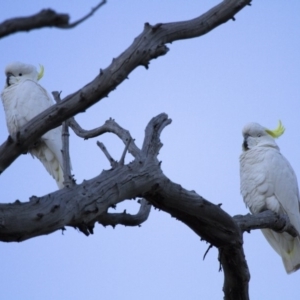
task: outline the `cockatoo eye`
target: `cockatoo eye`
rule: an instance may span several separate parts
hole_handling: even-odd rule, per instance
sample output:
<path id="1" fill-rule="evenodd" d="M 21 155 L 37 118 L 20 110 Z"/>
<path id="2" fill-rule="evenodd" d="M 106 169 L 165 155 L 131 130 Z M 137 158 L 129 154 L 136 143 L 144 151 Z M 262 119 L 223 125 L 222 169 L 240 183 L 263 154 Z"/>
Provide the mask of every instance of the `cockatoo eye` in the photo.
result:
<path id="1" fill-rule="evenodd" d="M 22 76 L 22 73 L 19 73 L 19 76 Z"/>
<path id="2" fill-rule="evenodd" d="M 257 134 L 257 137 L 261 137 L 261 134 Z"/>

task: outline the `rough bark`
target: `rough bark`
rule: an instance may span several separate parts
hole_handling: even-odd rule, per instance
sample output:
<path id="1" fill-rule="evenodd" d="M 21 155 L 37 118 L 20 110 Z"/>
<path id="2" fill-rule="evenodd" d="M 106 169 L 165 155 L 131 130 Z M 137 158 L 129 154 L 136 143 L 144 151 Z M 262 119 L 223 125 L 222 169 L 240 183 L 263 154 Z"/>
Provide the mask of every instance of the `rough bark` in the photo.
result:
<path id="1" fill-rule="evenodd" d="M 233 218 L 238 225 L 242 232 L 249 232 L 254 229 L 259 229 L 268 228 L 278 232 L 288 232 L 291 236 L 295 237 L 299 235 L 297 231 L 291 224 L 287 215 L 278 215 L 273 212 L 269 210 L 267 210 L 257 214 L 253 215 L 249 214 L 244 216 L 240 215 L 234 216 Z"/>
<path id="2" fill-rule="evenodd" d="M 157 187 L 144 197 L 155 206 L 169 213 L 173 216 L 187 225 L 203 239 L 207 241 L 212 245 L 218 248 L 219 252 L 219 260 L 224 272 L 224 284 L 223 288 L 224 294 L 224 299 L 249 299 L 248 290 L 248 284 L 250 279 L 250 275 L 243 250 L 243 244 L 242 235 L 237 225 L 229 215 L 221 209 L 219 205 L 215 205 L 207 201 L 194 192 L 187 191 L 180 186 L 173 183 L 166 178 Z"/>

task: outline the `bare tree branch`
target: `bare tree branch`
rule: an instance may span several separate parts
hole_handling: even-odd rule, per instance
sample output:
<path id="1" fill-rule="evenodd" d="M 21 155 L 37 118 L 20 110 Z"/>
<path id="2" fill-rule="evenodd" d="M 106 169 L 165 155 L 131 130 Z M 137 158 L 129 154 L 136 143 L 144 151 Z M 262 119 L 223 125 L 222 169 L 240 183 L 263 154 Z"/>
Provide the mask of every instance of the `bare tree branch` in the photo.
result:
<path id="1" fill-rule="evenodd" d="M 160 24 L 153 26 L 146 24 L 143 31 L 134 41 L 132 45 L 117 58 L 113 60 L 109 67 L 104 70 L 92 81 L 76 92 L 64 98 L 62 102 L 55 105 L 34 118 L 24 126 L 20 130 L 15 136 L 8 138 L 6 142 L 0 146 L 0 174 L 22 153 L 27 151 L 28 147 L 47 131 L 60 125 L 63 121 L 88 108 L 105 97 L 113 90 L 137 67 L 141 65 L 148 66 L 150 60 L 158 57 L 167 53 L 168 49 L 164 44 L 178 40 L 190 38 L 203 35 L 221 24 L 231 19 L 237 12 L 250 3 L 250 0 L 225 0 L 201 16 L 192 20 L 183 22 Z"/>
<path id="2" fill-rule="evenodd" d="M 225 299 L 249 299 L 248 292 L 249 272 L 244 255 L 242 235 L 238 225 L 245 229 L 250 229 L 268 226 L 277 230 L 290 230 L 284 223 L 277 224 L 274 228 L 274 213 L 265 212 L 257 216 L 237 216 L 232 218 L 217 205 L 210 203 L 194 192 L 188 191 L 171 181 L 162 173 L 157 155 L 161 147 L 160 135 L 163 129 L 171 122 L 165 114 L 161 114 L 151 120 L 146 128 L 144 142 L 137 159 L 124 166 L 119 164 L 113 169 L 103 172 L 98 176 L 81 184 L 49 194 L 43 197 L 32 197 L 28 203 L 17 201 L 13 204 L 0 204 L 0 241 L 18 241 L 25 240 L 38 235 L 47 234 L 59 229 L 69 226 L 77 228 L 87 235 L 93 233 L 95 223 L 99 222 L 104 225 L 138 225 L 147 218 L 151 207 L 141 207 L 140 213 L 135 218 L 126 214 L 107 214 L 108 208 L 124 200 L 141 196 L 158 208 L 170 214 L 188 226 L 200 237 L 219 249 L 219 258 L 225 277 L 223 290 L 225 295 Z M 269 226 L 263 218 L 269 216 Z"/>
<path id="3" fill-rule="evenodd" d="M 148 193 L 142 195 L 153 205 L 158 208 L 171 214 L 171 215 L 184 223 L 203 239 L 219 249 L 219 258 L 224 274 L 224 285 L 223 289 L 226 300 L 243 299 L 249 299 L 248 292 L 248 285 L 250 278 L 249 272 L 243 249 L 243 242 L 241 233 L 238 227 L 230 216 L 217 205 L 210 203 L 194 192 L 186 191 L 179 185 L 172 183 L 169 179 L 165 178 L 159 184 Z"/>
<path id="4" fill-rule="evenodd" d="M 145 137 L 139 158 L 124 166 L 119 164 L 116 168 L 103 172 L 98 176 L 79 185 L 73 186 L 67 189 L 60 190 L 43 197 L 32 197 L 29 202 L 23 203 L 18 201 L 13 204 L 0 204 L 0 241 L 21 241 L 43 234 L 47 234 L 59 229 L 69 226 L 78 228 L 87 235 L 93 232 L 95 222 L 101 221 L 101 215 L 105 214 L 108 208 L 126 199 L 138 197 L 143 197 L 152 204 L 182 221 L 201 237 L 219 249 L 220 253 L 220 259 L 225 275 L 224 292 L 228 299 L 247 299 L 249 275 L 242 247 L 243 242 L 241 233 L 238 227 L 231 217 L 218 206 L 207 201 L 194 192 L 190 192 L 169 180 L 162 172 L 157 156 L 162 144 L 160 140 L 160 133 L 171 121 L 166 114 L 160 114 L 149 122 L 145 131 Z"/>
<path id="5" fill-rule="evenodd" d="M 269 210 L 267 210 L 255 215 L 248 214 L 244 216 L 242 215 L 237 215 L 233 217 L 233 218 L 240 228 L 242 232 L 249 232 L 254 229 L 259 229 L 268 228 L 278 232 L 285 232 L 289 233 L 293 238 L 300 235 L 290 222 L 287 215 L 279 215 Z"/>
<path id="6" fill-rule="evenodd" d="M 102 6 L 106 3 L 106 0 L 103 0 L 85 16 L 78 20 L 70 24 L 69 21 L 70 18 L 68 14 L 63 14 L 57 13 L 51 9 L 45 9 L 34 15 L 27 17 L 22 17 L 9 19 L 1 23 L 0 24 L 0 38 L 7 36 L 14 33 L 24 31 L 28 31 L 45 27 L 55 27 L 63 29 L 68 29 L 73 28 L 83 22 L 90 17 Z"/>
<path id="7" fill-rule="evenodd" d="M 141 199 L 140 202 L 140 208 L 137 214 L 133 215 L 129 214 L 125 211 L 122 213 L 103 213 L 103 214 L 99 216 L 98 223 L 102 224 L 103 226 L 107 226 L 109 225 L 113 227 L 117 225 L 134 226 L 138 226 L 142 223 L 147 220 L 151 210 L 151 206 L 146 199 Z"/>
<path id="8" fill-rule="evenodd" d="M 87 19 L 91 17 L 99 8 L 105 4 L 106 4 L 106 0 L 102 0 L 98 5 L 91 9 L 91 12 L 86 15 L 80 19 L 70 24 L 63 25 L 57 26 L 58 28 L 67 29 L 73 28 L 75 27 L 86 20 Z"/>
<path id="9" fill-rule="evenodd" d="M 61 151 L 62 151 L 63 162 L 63 166 L 64 186 L 66 186 L 70 187 L 70 186 L 75 184 L 75 181 L 71 173 L 71 166 L 69 150 L 69 138 L 70 134 L 69 133 L 68 123 L 69 122 L 65 121 L 62 124 L 62 147 Z M 52 92 L 52 94 L 56 102 L 59 103 L 61 102 L 60 95 L 62 93 L 56 92 Z"/>
<path id="10" fill-rule="evenodd" d="M 21 203 L 19 200 L 12 204 L 0 204 L 0 241 L 22 241 L 40 235 L 47 234 L 66 226 L 70 226 L 79 228 L 87 234 L 97 221 L 101 220 L 101 215 L 107 213 L 108 208 L 126 199 L 130 199 L 141 196 L 145 191 L 150 191 L 161 179 L 162 173 L 159 162 L 153 153 L 158 153 L 158 150 L 151 153 L 143 153 L 136 159 L 132 162 L 126 165 L 119 165 L 113 169 L 104 172 L 92 179 L 66 189 L 59 190 L 42 197 L 31 196 L 29 202 Z M 165 125 L 165 120 L 168 119 L 167 114 L 160 114 L 149 122 L 148 128 L 153 128 L 153 135 L 159 138 L 158 134 Z"/>
<path id="11" fill-rule="evenodd" d="M 121 165 L 124 165 L 126 154 L 128 150 L 130 144 L 132 140 L 133 139 L 129 139 L 124 149 L 121 157 L 119 161 L 120 166 Z"/>
<path id="12" fill-rule="evenodd" d="M 97 144 L 104 154 L 110 163 L 111 167 L 113 168 L 117 167 L 118 163 L 110 154 L 105 146 L 102 142 L 97 141 Z"/>
<path id="13" fill-rule="evenodd" d="M 28 17 L 24 17 L 9 19 L 5 21 L 0 24 L 0 38 L 4 37 L 17 32 L 24 31 L 29 31 L 33 29 L 37 29 L 45 27 L 56 27 L 65 24 L 69 24 L 69 15 L 65 14 L 60 14 L 50 9 L 45 9 L 34 15 Z"/>
<path id="14" fill-rule="evenodd" d="M 63 161 L 63 168 L 64 182 L 64 186 L 70 187 L 70 186 L 75 184 L 75 181 L 71 173 L 71 166 L 69 148 L 69 135 L 70 137 L 68 125 L 67 121 L 64 121 L 62 125 L 62 138 L 63 144 L 62 142 L 63 147 L 62 151 Z"/>
<path id="15" fill-rule="evenodd" d="M 101 135 L 105 133 L 113 133 L 119 137 L 123 142 L 126 146 L 129 140 L 131 140 L 131 141 L 128 147 L 128 151 L 135 157 L 138 158 L 140 154 L 140 150 L 135 144 L 133 139 L 128 131 L 124 129 L 115 122 L 115 120 L 111 119 L 111 118 L 105 122 L 105 124 L 97 128 L 90 130 L 86 130 L 81 128 L 74 118 L 70 118 L 68 121 L 69 125 L 73 130 L 76 135 L 85 139 L 91 138 L 94 137 Z"/>

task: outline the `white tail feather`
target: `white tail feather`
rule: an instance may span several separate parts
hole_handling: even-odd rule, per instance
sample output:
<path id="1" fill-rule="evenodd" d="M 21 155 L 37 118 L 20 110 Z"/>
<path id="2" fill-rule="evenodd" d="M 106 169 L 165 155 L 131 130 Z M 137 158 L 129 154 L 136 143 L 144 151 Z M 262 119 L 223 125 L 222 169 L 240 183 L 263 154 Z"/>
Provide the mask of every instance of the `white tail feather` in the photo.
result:
<path id="1" fill-rule="evenodd" d="M 56 157 L 55 155 L 48 147 L 44 142 L 41 142 L 38 146 L 30 150 L 30 153 L 34 156 L 38 158 L 42 163 L 51 176 L 55 179 L 60 190 L 64 187 L 63 180 L 64 182 L 63 173 L 62 166 L 61 166 L 59 161 Z"/>
<path id="2" fill-rule="evenodd" d="M 300 242 L 299 237 L 294 238 L 287 233 L 278 233 L 272 230 L 268 229 L 261 229 L 264 235 L 267 240 L 276 252 L 281 256 L 286 272 L 289 274 L 296 271 L 300 268 Z"/>

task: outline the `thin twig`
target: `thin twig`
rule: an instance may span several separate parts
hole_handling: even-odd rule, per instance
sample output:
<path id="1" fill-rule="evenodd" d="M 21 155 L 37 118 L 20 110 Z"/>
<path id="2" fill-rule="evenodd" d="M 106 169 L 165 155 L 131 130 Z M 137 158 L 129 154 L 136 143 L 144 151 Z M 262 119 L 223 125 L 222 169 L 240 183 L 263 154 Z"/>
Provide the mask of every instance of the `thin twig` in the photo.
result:
<path id="1" fill-rule="evenodd" d="M 128 150 L 130 144 L 132 140 L 131 138 L 130 138 L 127 143 L 123 152 L 121 158 L 119 162 L 119 164 L 123 166 L 125 161 L 125 157 Z"/>
<path id="2" fill-rule="evenodd" d="M 53 91 L 52 93 L 53 97 L 56 102 L 56 103 L 60 103 L 61 101 L 60 94 L 61 96 L 61 90 L 60 92 L 56 91 Z"/>
<path id="3" fill-rule="evenodd" d="M 78 25 L 83 22 L 94 14 L 99 8 L 105 4 L 106 4 L 106 0 L 103 0 L 95 7 L 91 9 L 90 13 L 89 13 L 80 19 L 70 24 L 69 24 L 58 26 L 57 27 L 64 29 L 68 29 L 76 27 Z"/>
<path id="4" fill-rule="evenodd" d="M 211 248 L 213 248 L 213 246 L 211 243 L 208 248 L 204 254 L 203 259 L 204 261 L 205 259 L 205 258 Z"/>
<path id="5" fill-rule="evenodd" d="M 112 168 L 114 168 L 118 165 L 117 161 L 113 159 L 111 155 L 109 153 L 107 149 L 102 142 L 97 141 L 97 144 L 104 154 L 109 161 Z"/>
<path id="6" fill-rule="evenodd" d="M 75 184 L 75 181 L 73 180 L 73 176 L 71 173 L 71 167 L 69 151 L 69 135 L 70 137 L 69 131 L 68 124 L 67 122 L 63 122 L 62 127 L 62 143 L 63 149 L 62 148 L 63 163 L 64 186 L 70 186 Z"/>

